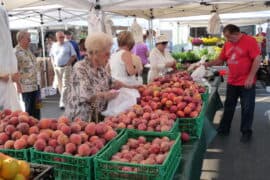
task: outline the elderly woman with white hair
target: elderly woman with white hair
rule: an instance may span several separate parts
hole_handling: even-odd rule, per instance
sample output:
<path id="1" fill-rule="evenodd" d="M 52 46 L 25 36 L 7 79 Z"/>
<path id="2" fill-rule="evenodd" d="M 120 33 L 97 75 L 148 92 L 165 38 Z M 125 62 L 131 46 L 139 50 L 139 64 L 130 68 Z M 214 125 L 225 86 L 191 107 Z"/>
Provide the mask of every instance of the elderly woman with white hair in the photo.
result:
<path id="1" fill-rule="evenodd" d="M 124 87 L 125 85 L 118 81 L 113 81 L 110 75 L 106 70 L 106 66 L 110 57 L 110 53 L 112 44 L 112 38 L 108 35 L 104 33 L 98 32 L 100 33 L 94 33 L 87 37 L 85 42 L 85 46 L 87 50 L 87 55 L 85 59 L 75 64 L 71 77 L 71 82 L 69 85 L 68 89 L 65 115 L 71 119 L 79 118 L 85 121 L 101 121 L 103 118 L 100 113 L 106 109 L 107 102 L 118 96 L 118 92 L 111 89 L 116 88 Z"/>
<path id="2" fill-rule="evenodd" d="M 168 39 L 166 35 L 159 35 L 156 39 L 156 47 L 151 50 L 149 58 L 150 64 L 150 70 L 148 74 L 148 82 L 152 82 L 153 80 L 159 76 L 166 74 L 169 70 L 175 66 L 176 62 L 174 58 L 171 55 L 166 49 L 166 48 L 168 44 Z"/>

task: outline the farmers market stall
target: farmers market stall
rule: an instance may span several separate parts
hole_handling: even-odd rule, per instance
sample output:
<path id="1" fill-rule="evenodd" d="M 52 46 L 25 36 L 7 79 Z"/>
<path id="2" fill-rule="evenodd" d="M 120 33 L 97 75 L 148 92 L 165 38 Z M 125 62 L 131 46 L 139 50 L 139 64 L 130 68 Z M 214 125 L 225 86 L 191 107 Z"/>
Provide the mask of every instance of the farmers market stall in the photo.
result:
<path id="1" fill-rule="evenodd" d="M 98 123 L 88 123 L 78 119 L 73 122 L 64 117 L 59 117 L 57 120 L 48 118 L 38 121 L 23 112 L 12 112 L 6 109 L 0 113 L 0 124 L 1 126 L 0 141 L 2 148 L 0 151 L 13 157 L 35 163 L 49 165 L 54 168 L 54 176 L 58 179 L 117 179 L 121 178 L 126 179 L 140 179 L 149 177 L 151 179 L 185 179 L 199 179 L 201 171 L 202 164 L 207 146 L 215 135 L 215 130 L 212 123 L 215 113 L 222 105 L 218 92 L 218 88 L 221 78 L 216 76 L 209 87 L 210 95 L 206 92 L 202 94 L 203 104 L 199 114 L 194 118 L 189 117 L 177 119 L 174 124 L 169 124 L 176 116 L 172 113 L 168 113 L 164 112 L 160 109 L 153 110 L 147 105 L 137 105 L 133 107 L 134 109 L 126 112 L 129 117 L 133 117 L 135 112 L 138 114 L 143 114 L 143 118 L 159 118 L 160 122 L 156 121 L 151 122 L 164 124 L 167 123 L 161 130 L 157 131 L 158 127 L 155 126 L 155 132 L 151 129 L 143 130 L 145 128 L 154 127 L 150 124 L 146 127 L 142 125 L 132 127 L 126 126 L 130 129 L 122 129 L 125 124 L 117 122 L 121 118 L 126 117 L 121 114 L 117 117 L 108 117 L 104 122 Z M 154 162 L 147 158 L 139 163 L 130 163 L 119 161 L 117 153 L 124 153 L 124 146 L 131 148 L 135 142 L 146 142 L 146 140 L 153 143 L 148 149 L 153 153 L 158 151 L 154 145 L 156 141 L 164 142 L 167 146 L 161 146 L 167 154 L 166 156 L 159 154 Z M 175 81 L 174 86 L 178 86 L 177 81 L 181 82 L 185 79 L 190 79 L 186 72 L 180 72 L 169 76 Z M 169 78 L 165 76 L 158 79 L 155 83 L 160 82 L 167 83 Z M 135 152 L 133 156 L 126 154 L 125 158 L 143 158 Z M 202 90 L 200 86 L 192 83 L 190 85 Z M 190 140 L 184 139 L 188 132 L 190 136 Z M 148 89 L 140 89 L 145 93 L 149 93 Z M 182 141 L 181 140 L 178 127 L 182 133 Z M 151 106 L 153 109 L 157 108 L 152 102 Z M 87 141 L 90 144 L 80 144 Z M 164 107 L 165 109 L 168 105 L 168 101 Z M 161 120 L 163 118 L 168 118 L 168 120 Z M 141 153 L 146 150 L 141 149 Z M 157 95 L 156 91 L 153 95 Z M 112 130 L 117 126 L 116 130 Z M 130 120 L 125 123 L 130 123 Z"/>

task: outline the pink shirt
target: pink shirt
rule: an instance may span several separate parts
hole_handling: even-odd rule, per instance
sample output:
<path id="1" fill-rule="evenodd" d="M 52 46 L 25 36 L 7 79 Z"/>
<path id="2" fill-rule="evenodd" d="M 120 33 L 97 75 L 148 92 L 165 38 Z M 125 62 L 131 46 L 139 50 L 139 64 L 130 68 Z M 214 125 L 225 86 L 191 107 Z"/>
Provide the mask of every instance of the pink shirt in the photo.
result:
<path id="1" fill-rule="evenodd" d="M 133 47 L 132 52 L 133 53 L 141 58 L 142 64 L 144 65 L 148 63 L 147 55 L 148 49 L 145 43 L 141 43 L 137 44 Z"/>

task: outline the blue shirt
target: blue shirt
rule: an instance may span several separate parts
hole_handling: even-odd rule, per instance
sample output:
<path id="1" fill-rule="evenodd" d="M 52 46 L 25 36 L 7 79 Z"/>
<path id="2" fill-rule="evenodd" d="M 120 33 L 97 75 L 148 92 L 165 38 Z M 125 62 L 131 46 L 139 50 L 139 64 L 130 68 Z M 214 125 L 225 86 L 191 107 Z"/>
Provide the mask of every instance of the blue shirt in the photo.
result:
<path id="1" fill-rule="evenodd" d="M 69 42 L 71 43 L 76 53 L 77 59 L 77 60 L 81 60 L 83 58 L 80 56 L 80 52 L 79 47 L 76 41 L 70 40 Z"/>
<path id="2" fill-rule="evenodd" d="M 53 59 L 54 65 L 59 66 L 65 66 L 68 62 L 70 60 L 71 56 L 76 56 L 76 53 L 71 43 L 69 42 L 63 42 L 65 43 L 61 45 L 58 43 L 54 43 L 52 46 L 50 53 L 50 55 Z"/>

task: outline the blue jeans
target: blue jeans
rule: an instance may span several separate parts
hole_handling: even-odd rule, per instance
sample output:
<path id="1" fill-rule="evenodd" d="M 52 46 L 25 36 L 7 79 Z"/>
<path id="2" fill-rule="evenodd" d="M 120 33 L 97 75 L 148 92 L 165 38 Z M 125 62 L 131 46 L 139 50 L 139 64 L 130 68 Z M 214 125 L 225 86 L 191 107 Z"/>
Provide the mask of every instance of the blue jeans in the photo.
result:
<path id="1" fill-rule="evenodd" d="M 25 104 L 25 111 L 29 113 L 29 115 L 34 117 L 38 119 L 40 119 L 40 109 L 36 108 L 36 104 L 38 96 L 38 91 L 31 91 L 33 92 L 22 93 L 22 97 Z"/>
<path id="2" fill-rule="evenodd" d="M 229 132 L 230 130 L 231 124 L 235 110 L 237 103 L 238 98 L 240 97 L 241 111 L 241 125 L 240 129 L 242 133 L 252 133 L 252 125 L 254 116 L 255 102 L 255 85 L 248 89 L 243 86 L 235 86 L 227 84 L 226 98 L 224 106 L 224 113 L 220 123 L 219 129 Z"/>

